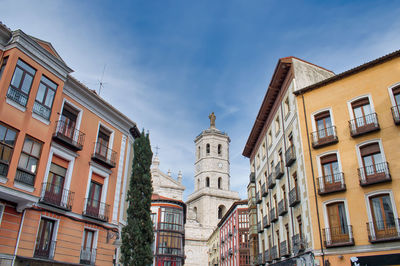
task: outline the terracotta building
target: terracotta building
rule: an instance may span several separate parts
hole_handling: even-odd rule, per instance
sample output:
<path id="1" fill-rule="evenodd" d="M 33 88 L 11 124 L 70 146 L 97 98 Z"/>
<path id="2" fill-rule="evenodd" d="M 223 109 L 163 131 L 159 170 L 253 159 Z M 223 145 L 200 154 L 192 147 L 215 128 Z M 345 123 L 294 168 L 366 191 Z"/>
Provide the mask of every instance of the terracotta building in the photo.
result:
<path id="1" fill-rule="evenodd" d="M 136 124 L 78 81 L 71 76 L 72 69 L 68 67 L 50 43 L 28 35 L 20 30 L 12 31 L 0 23 L 0 191 L 0 259 L 2 265 L 49 265 L 56 262 L 67 265 L 80 264 L 112 265 L 118 256 L 117 249 L 113 244 L 118 238 L 120 230 L 124 224 L 125 194 L 133 153 L 131 148 L 134 138 L 139 135 Z"/>
<path id="2" fill-rule="evenodd" d="M 317 83 L 296 91 L 304 155 L 306 159 L 307 185 L 309 192 L 314 248 L 319 261 L 324 260 L 325 265 L 364 265 L 397 265 L 400 260 L 400 234 L 399 219 L 400 197 L 399 191 L 400 183 L 400 164 L 398 160 L 400 153 L 400 50 L 392 53 Z"/>

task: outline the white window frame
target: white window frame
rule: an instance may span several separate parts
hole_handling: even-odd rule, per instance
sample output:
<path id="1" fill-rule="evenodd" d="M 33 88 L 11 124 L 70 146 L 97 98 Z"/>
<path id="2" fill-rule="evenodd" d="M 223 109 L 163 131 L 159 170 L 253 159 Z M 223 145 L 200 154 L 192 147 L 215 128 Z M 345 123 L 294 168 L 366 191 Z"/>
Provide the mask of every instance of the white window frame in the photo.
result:
<path id="1" fill-rule="evenodd" d="M 361 147 L 366 145 L 374 143 L 378 143 L 380 148 L 380 153 L 381 151 L 382 158 L 384 162 L 387 162 L 381 139 L 371 139 L 360 143 L 356 145 L 356 150 L 359 167 L 364 167 L 360 150 Z"/>
<path id="2" fill-rule="evenodd" d="M 332 126 L 335 126 L 335 123 L 332 110 L 332 107 L 326 107 L 328 108 L 319 109 L 319 110 L 314 112 L 311 114 L 311 118 L 312 132 L 313 132 L 317 131 L 316 122 L 315 116 L 323 112 L 329 111 L 330 117 L 332 122 Z"/>
<path id="3" fill-rule="evenodd" d="M 375 113 L 375 110 L 374 105 L 372 100 L 372 96 L 369 94 L 364 94 L 351 99 L 347 101 L 347 105 L 349 114 L 350 120 L 354 120 L 355 119 L 353 110 L 352 105 L 352 103 L 363 98 L 368 98 L 372 113 Z"/>
<path id="4" fill-rule="evenodd" d="M 78 113 L 77 119 L 75 127 L 76 130 L 80 130 L 80 127 L 82 118 L 83 110 L 80 108 L 75 104 L 68 100 L 64 98 L 61 107 L 61 111 L 60 109 L 58 120 L 61 120 L 62 113 L 65 103 L 66 103 L 75 109 Z M 78 135 L 73 134 L 75 135 L 74 136 L 73 140 L 76 141 L 77 141 Z"/>
<path id="5" fill-rule="evenodd" d="M 318 178 L 323 176 L 322 175 L 323 171 L 322 172 L 321 158 L 328 155 L 335 154 L 336 154 L 337 158 L 338 165 L 339 169 L 340 174 L 341 173 L 343 172 L 341 160 L 339 151 L 337 150 L 330 150 L 332 151 L 327 151 L 316 156 L 317 167 L 318 173 Z M 324 188 L 322 182 L 319 188 Z M 344 183 L 344 177 L 343 179 L 343 185 Z M 321 185 L 322 184 L 322 187 Z"/>
<path id="6" fill-rule="evenodd" d="M 106 204 L 107 195 L 109 179 L 110 174 L 97 167 L 94 165 L 90 165 L 86 191 L 85 198 L 86 199 L 87 199 L 89 194 L 90 187 L 92 176 L 93 173 L 97 173 L 96 174 L 101 176 L 104 178 L 104 182 L 102 188 L 102 192 L 100 202 Z M 100 208 L 99 210 L 99 214 L 104 214 L 105 209 Z M 84 210 L 86 210 L 87 204 L 86 200 L 85 201 L 84 206 Z M 103 212 L 103 213 L 101 212 L 102 210 Z"/>
<path id="7" fill-rule="evenodd" d="M 329 225 L 329 221 L 328 212 L 327 208 L 329 204 L 343 202 L 344 204 L 346 216 L 346 220 L 347 226 L 350 226 L 351 224 L 350 219 L 349 210 L 346 198 L 336 198 L 334 199 L 328 200 L 324 202 L 323 203 L 323 211 L 325 230 L 326 228 L 330 228 Z M 352 230 L 349 230 L 349 236 L 351 240 L 353 238 L 353 234 Z M 326 238 L 327 242 L 330 241 L 330 235 L 326 234 Z"/>
<path id="8" fill-rule="evenodd" d="M 392 85 L 387 88 L 388 90 L 389 96 L 392 106 L 395 106 L 396 104 L 396 102 L 394 98 L 393 89 L 397 87 L 400 87 L 400 82 L 398 82 Z"/>
<path id="9" fill-rule="evenodd" d="M 97 250 L 97 246 L 99 231 L 98 229 L 88 226 L 85 225 L 84 227 L 83 234 L 82 238 L 81 245 L 80 249 L 82 250 L 84 244 L 85 236 L 85 230 L 87 230 L 94 231 L 94 235 L 93 242 L 92 250 Z M 93 262 L 93 266 L 95 261 L 95 259 Z M 95 257 L 96 259 L 97 254 L 94 255 L 96 255 Z"/>
<path id="10" fill-rule="evenodd" d="M 40 223 L 42 219 L 43 218 L 55 221 L 52 238 L 51 241 L 56 241 L 57 239 L 58 231 L 59 227 L 60 219 L 55 218 L 44 214 L 41 214 L 37 226 L 37 230 L 35 239 L 35 243 L 33 251 L 33 254 L 35 251 L 37 242 L 37 238 L 39 231 L 40 227 Z M 49 257 L 54 258 L 55 252 L 55 248 L 50 250 Z M 33 257 L 34 253 L 32 256 Z"/>
<path id="11" fill-rule="evenodd" d="M 100 127 L 106 128 L 105 129 L 110 132 L 110 137 L 108 145 L 107 149 L 108 147 L 107 159 L 111 159 L 111 153 L 113 146 L 114 137 L 115 133 L 113 129 L 109 127 L 100 121 L 99 122 L 96 136 L 96 144 L 97 142 L 98 142 L 98 138 L 100 129 Z M 97 152 L 96 151 L 96 146 L 97 145 L 95 144 L 93 148 L 93 153 Z"/>

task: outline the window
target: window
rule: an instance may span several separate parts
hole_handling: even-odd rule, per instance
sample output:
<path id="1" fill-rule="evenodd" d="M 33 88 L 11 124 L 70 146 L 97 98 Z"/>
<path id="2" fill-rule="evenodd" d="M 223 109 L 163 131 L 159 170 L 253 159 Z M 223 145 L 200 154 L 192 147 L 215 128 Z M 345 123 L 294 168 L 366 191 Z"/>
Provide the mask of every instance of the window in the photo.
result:
<path id="1" fill-rule="evenodd" d="M 57 84 L 56 84 L 44 76 L 42 76 L 41 79 L 38 90 L 33 108 L 33 112 L 44 118 L 48 120 L 50 118 L 51 112 L 52 107 L 55 95 L 56 94 Z"/>
<path id="2" fill-rule="evenodd" d="M 392 90 L 394 101 L 394 105 L 392 108 L 392 113 L 394 120 L 396 124 L 400 124 L 400 86 L 398 86 L 392 89 Z"/>
<path id="3" fill-rule="evenodd" d="M 218 155 L 221 156 L 222 154 L 222 145 L 220 144 L 218 144 Z"/>
<path id="4" fill-rule="evenodd" d="M 151 213 L 151 219 L 153 224 L 153 228 L 156 224 L 157 222 L 156 218 L 157 220 L 157 213 Z"/>
<path id="5" fill-rule="evenodd" d="M 222 219 L 223 215 L 224 215 L 225 207 L 222 205 L 221 204 L 218 208 L 218 219 Z"/>
<path id="6" fill-rule="evenodd" d="M 15 180 L 31 186 L 35 185 L 34 184 L 36 174 L 42 147 L 42 143 L 39 142 L 30 137 L 26 136 L 19 161 L 16 175 Z"/>
<path id="7" fill-rule="evenodd" d="M 182 231 L 183 229 L 183 213 L 180 209 L 176 208 L 161 208 L 161 220 L 160 229 L 163 230 L 178 231 Z"/>
<path id="8" fill-rule="evenodd" d="M 95 231 L 87 229 L 85 229 L 84 232 L 83 239 L 83 243 L 81 251 L 80 259 L 80 263 L 83 264 L 94 264 L 96 253 L 94 247 L 94 245 Z"/>
<path id="9" fill-rule="evenodd" d="M 385 238 L 391 235 L 397 236 L 395 220 L 394 214 L 389 194 L 381 194 L 383 195 L 374 196 L 369 199 L 371 210 L 373 222 L 373 229 L 377 238 Z"/>
<path id="10" fill-rule="evenodd" d="M 285 118 L 289 115 L 290 111 L 289 98 L 290 97 L 287 97 L 284 102 L 284 112 Z"/>
<path id="11" fill-rule="evenodd" d="M 340 182 L 340 180 L 336 180 L 341 177 L 338 177 L 339 172 L 340 172 L 336 154 L 330 154 L 320 158 L 321 162 L 322 174 L 324 178 L 324 181 L 325 185 L 334 183 L 338 181 Z"/>
<path id="12" fill-rule="evenodd" d="M 8 57 L 5 57 L 3 60 L 3 61 L 0 68 L 0 81 L 2 76 L 2 75 L 6 66 L 8 59 Z"/>
<path id="13" fill-rule="evenodd" d="M 63 196 L 65 201 L 68 196 L 67 193 L 64 193 L 64 183 L 67 170 L 67 169 L 54 163 L 51 163 L 50 170 L 48 177 L 47 183 L 45 187 L 45 192 L 44 199 L 45 201 L 56 205 L 59 206 L 62 204 Z"/>
<path id="14" fill-rule="evenodd" d="M 89 215 L 96 217 L 99 215 L 100 204 L 101 204 L 102 185 L 92 180 L 90 184 L 89 192 L 86 207 L 86 213 Z"/>
<path id="15" fill-rule="evenodd" d="M 317 131 L 316 137 L 319 139 L 323 139 L 333 135 L 334 134 L 332 126 L 332 122 L 329 111 L 325 111 L 314 116 L 315 120 Z"/>
<path id="16" fill-rule="evenodd" d="M 173 255 L 183 255 L 183 235 L 179 233 L 165 232 L 159 232 L 158 237 L 159 237 L 158 244 L 158 254 Z M 169 264 L 164 264 L 164 265 L 168 265 Z"/>
<path id="17" fill-rule="evenodd" d="M 111 133 L 107 130 L 104 127 L 100 126 L 97 140 L 96 151 L 97 154 L 105 158 L 107 158 L 107 152 L 109 144 L 110 137 Z"/>
<path id="18" fill-rule="evenodd" d="M 222 189 L 222 179 L 220 176 L 218 179 L 218 189 Z"/>
<path id="19" fill-rule="evenodd" d="M 202 147 L 198 146 L 197 158 L 200 159 L 201 153 L 201 148 Z"/>
<path id="20" fill-rule="evenodd" d="M 210 185 L 210 178 L 208 177 L 206 177 L 206 187 L 209 187 Z"/>
<path id="21" fill-rule="evenodd" d="M 268 133 L 267 139 L 267 143 L 269 149 L 270 148 L 272 144 L 272 134 L 270 130 Z"/>
<path id="22" fill-rule="evenodd" d="M 364 126 L 370 122 L 366 120 L 369 115 L 373 113 L 370 103 L 368 98 L 363 98 L 361 99 L 356 101 L 352 103 L 353 112 L 357 127 L 361 127 Z"/>
<path id="23" fill-rule="evenodd" d="M 4 125 L 0 124 L 0 176 L 2 176 L 6 177 L 8 173 L 9 164 L 11 160 L 14 147 L 17 135 L 17 131 L 14 130 Z"/>
<path id="24" fill-rule="evenodd" d="M 347 242 L 348 240 L 349 234 L 347 221 L 344 202 L 338 202 L 332 203 L 327 205 L 327 210 L 329 227 L 327 231 L 327 235 L 326 237 L 329 243 Z"/>
<path id="25" fill-rule="evenodd" d="M 36 257 L 47 258 L 52 258 L 54 251 L 55 245 L 55 241 L 53 241 L 53 237 L 55 224 L 55 221 L 46 218 L 42 218 L 40 222 L 39 227 L 38 234 L 36 240 L 36 244 L 34 256 Z"/>
<path id="26" fill-rule="evenodd" d="M 360 146 L 360 151 L 362 159 L 363 168 L 361 173 L 365 175 L 366 178 L 370 177 L 385 173 L 385 172 L 387 168 L 380 150 L 379 144 L 377 143 L 373 143 L 371 144 L 365 145 L 361 147 Z"/>
<path id="27" fill-rule="evenodd" d="M 207 143 L 206 146 L 206 154 L 209 155 L 210 153 L 210 144 Z"/>
<path id="28" fill-rule="evenodd" d="M 16 66 L 10 85 L 7 95 L 8 98 L 25 107 L 27 103 L 31 87 L 36 70 L 21 60 L 19 59 Z"/>
<path id="29" fill-rule="evenodd" d="M 279 115 L 275 120 L 275 134 L 277 135 L 279 133 L 280 129 L 280 124 Z"/>

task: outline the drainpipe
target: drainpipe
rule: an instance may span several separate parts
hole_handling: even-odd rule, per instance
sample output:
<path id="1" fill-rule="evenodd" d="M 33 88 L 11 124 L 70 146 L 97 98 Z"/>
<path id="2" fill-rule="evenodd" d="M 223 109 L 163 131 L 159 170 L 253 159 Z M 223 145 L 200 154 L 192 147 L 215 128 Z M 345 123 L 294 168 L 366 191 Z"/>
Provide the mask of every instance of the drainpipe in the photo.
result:
<path id="1" fill-rule="evenodd" d="M 320 242 L 322 256 L 322 260 L 323 266 L 325 266 L 324 251 L 323 247 L 321 230 L 320 217 L 319 212 L 317 195 L 316 188 L 314 171 L 311 151 L 310 140 L 308 132 L 309 132 L 308 127 L 306 111 L 305 104 L 304 96 L 302 93 L 302 101 L 304 114 L 304 118 L 306 129 L 306 131 L 308 146 L 310 161 L 312 176 L 315 200 L 316 208 L 317 215 L 318 227 Z"/>
<path id="2" fill-rule="evenodd" d="M 23 225 L 26 211 L 24 208 L 22 215 L 19 228 L 17 240 L 14 253 L 12 264 L 14 266 L 16 256 L 18 248 L 21 235 Z"/>

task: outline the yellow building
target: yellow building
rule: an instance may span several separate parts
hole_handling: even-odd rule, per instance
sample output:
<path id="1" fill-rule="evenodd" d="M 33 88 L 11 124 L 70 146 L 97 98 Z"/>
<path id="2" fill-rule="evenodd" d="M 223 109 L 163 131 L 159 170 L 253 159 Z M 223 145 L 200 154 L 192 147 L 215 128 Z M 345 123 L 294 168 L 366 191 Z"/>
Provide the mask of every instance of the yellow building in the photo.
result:
<path id="1" fill-rule="evenodd" d="M 400 260 L 400 231 L 399 226 L 400 188 L 400 164 L 397 160 L 400 156 L 400 119 L 399 114 L 400 106 L 400 50 L 392 53 L 294 92 L 297 97 L 297 104 L 305 163 L 312 229 L 312 239 L 315 261 L 321 265 L 350 265 L 351 261 L 361 263 L 357 265 L 380 265 L 383 260 L 387 265 L 398 264 Z"/>
<path id="2" fill-rule="evenodd" d="M 220 228 L 218 227 L 217 226 L 209 238 L 207 242 L 208 252 L 208 265 L 211 266 L 218 266 L 219 264 L 220 258 L 219 253 L 220 255 L 220 236 L 219 238 L 220 232 Z"/>

